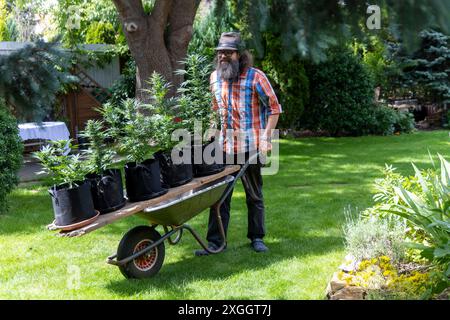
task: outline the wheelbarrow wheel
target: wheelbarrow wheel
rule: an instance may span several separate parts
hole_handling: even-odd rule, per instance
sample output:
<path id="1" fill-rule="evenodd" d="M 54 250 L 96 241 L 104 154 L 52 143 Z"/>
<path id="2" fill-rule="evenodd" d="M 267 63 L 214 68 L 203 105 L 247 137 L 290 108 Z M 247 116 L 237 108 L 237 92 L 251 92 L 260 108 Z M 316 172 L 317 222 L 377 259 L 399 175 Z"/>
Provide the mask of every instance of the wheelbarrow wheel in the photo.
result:
<path id="1" fill-rule="evenodd" d="M 138 279 L 151 277 L 158 273 L 162 266 L 165 255 L 165 250 L 164 241 L 148 252 L 122 266 L 118 266 L 121 272 L 126 278 L 136 278 Z M 138 226 L 128 231 L 119 243 L 117 254 L 117 258 L 119 261 L 128 257 L 144 249 L 161 238 L 161 236 L 154 228 L 147 226 Z"/>

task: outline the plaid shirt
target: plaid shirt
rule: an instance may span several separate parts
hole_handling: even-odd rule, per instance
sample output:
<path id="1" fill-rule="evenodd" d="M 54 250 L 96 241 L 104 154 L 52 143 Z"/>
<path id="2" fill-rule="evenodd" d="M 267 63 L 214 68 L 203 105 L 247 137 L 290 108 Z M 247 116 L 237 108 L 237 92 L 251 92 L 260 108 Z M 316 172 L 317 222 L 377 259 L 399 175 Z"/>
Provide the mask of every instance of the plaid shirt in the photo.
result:
<path id="1" fill-rule="evenodd" d="M 219 112 L 220 120 L 222 125 L 221 130 L 221 143 L 223 143 L 224 149 L 227 153 L 240 153 L 258 149 L 259 145 L 259 137 L 266 127 L 268 115 L 281 114 L 282 110 L 277 98 L 266 76 L 262 71 L 255 68 L 247 68 L 240 76 L 238 81 L 225 81 L 219 78 L 216 71 L 211 74 L 210 81 L 210 86 L 213 96 L 213 109 Z M 232 132 L 226 131 L 233 128 Z"/>

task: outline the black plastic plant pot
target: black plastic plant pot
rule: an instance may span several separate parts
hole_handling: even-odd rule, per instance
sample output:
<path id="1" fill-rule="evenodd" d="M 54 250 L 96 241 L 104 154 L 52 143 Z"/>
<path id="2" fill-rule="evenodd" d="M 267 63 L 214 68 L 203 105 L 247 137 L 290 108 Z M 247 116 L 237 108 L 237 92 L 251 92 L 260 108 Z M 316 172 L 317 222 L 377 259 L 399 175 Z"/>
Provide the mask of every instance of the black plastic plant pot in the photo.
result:
<path id="1" fill-rule="evenodd" d="M 205 162 L 203 155 L 206 147 L 208 147 L 211 143 L 200 145 L 192 145 L 192 154 L 193 172 L 195 177 L 199 177 L 206 176 L 218 173 L 225 169 L 225 165 L 214 162 L 210 164 Z M 196 163 L 195 154 L 201 152 L 202 157 L 201 158 L 202 163 Z M 215 149 L 213 149 L 210 156 L 215 157 Z"/>
<path id="2" fill-rule="evenodd" d="M 78 149 L 81 150 L 87 150 L 89 146 L 89 139 L 85 137 L 81 136 L 79 136 L 77 137 L 78 143 Z"/>
<path id="3" fill-rule="evenodd" d="M 79 186 L 71 188 L 66 184 L 54 187 L 48 190 L 52 198 L 55 220 L 54 224 L 58 226 L 66 226 L 81 222 L 94 217 L 97 213 L 95 210 L 91 194 L 90 185 L 86 180 L 75 184 Z"/>
<path id="4" fill-rule="evenodd" d="M 108 213 L 122 208 L 126 203 L 126 199 L 124 198 L 124 194 L 121 173 L 119 169 L 110 169 L 103 171 L 102 175 L 94 174 L 90 174 L 86 176 L 87 181 L 90 182 L 91 188 L 91 192 L 95 209 L 99 211 L 102 214 Z"/>
<path id="5" fill-rule="evenodd" d="M 170 151 L 161 151 L 161 150 L 153 154 L 155 158 L 159 161 L 163 184 L 164 187 L 176 187 L 187 183 L 193 179 L 193 168 L 192 163 L 188 163 L 174 164 L 172 160 Z M 180 154 L 182 151 L 180 149 Z"/>
<path id="6" fill-rule="evenodd" d="M 166 193 L 167 189 L 162 188 L 161 183 L 159 163 L 156 159 L 150 159 L 140 163 L 133 162 L 125 164 L 125 173 L 127 196 L 130 202 L 142 201 L 154 198 Z"/>

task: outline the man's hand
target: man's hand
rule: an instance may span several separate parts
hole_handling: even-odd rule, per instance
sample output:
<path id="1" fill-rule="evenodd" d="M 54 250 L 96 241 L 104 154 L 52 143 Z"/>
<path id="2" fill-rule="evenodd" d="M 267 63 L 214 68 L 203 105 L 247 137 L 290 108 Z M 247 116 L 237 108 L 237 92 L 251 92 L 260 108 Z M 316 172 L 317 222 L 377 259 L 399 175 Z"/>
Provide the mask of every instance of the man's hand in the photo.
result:
<path id="1" fill-rule="evenodd" d="M 268 152 L 272 150 L 272 148 L 271 139 L 273 130 L 275 129 L 278 121 L 279 115 L 280 114 L 273 114 L 268 117 L 268 122 L 267 126 L 264 131 L 261 135 L 260 138 L 259 149 L 261 153 L 266 155 Z"/>
<path id="2" fill-rule="evenodd" d="M 259 144 L 259 149 L 261 153 L 265 155 L 270 151 L 272 150 L 272 146 L 271 142 L 269 142 L 266 138 L 262 137 Z"/>

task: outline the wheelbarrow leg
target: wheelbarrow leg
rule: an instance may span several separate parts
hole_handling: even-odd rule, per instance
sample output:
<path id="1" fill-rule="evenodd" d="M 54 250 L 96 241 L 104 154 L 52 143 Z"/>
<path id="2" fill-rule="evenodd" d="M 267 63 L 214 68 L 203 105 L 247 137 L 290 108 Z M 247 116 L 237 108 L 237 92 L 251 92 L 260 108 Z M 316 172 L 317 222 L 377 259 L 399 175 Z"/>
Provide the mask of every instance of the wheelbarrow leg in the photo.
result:
<path id="1" fill-rule="evenodd" d="M 215 211 L 216 215 L 217 222 L 219 227 L 220 234 L 222 239 L 222 244 L 216 249 L 215 250 L 210 248 L 201 238 L 196 231 L 192 229 L 189 225 L 185 224 L 184 223 L 182 227 L 190 232 L 201 246 L 202 246 L 205 251 L 211 254 L 219 253 L 225 249 L 226 245 L 226 237 L 221 217 L 220 212 L 220 207 L 222 203 L 221 200 L 214 205 L 213 206 L 213 210 Z"/>
<path id="2" fill-rule="evenodd" d="M 191 233 L 203 248 L 208 253 L 212 254 L 221 252 L 226 246 L 226 237 L 224 229 L 220 212 L 220 207 L 227 197 L 232 191 L 238 180 L 244 176 L 246 170 L 253 160 L 257 160 L 258 155 L 259 157 L 259 152 L 258 152 L 251 155 L 244 165 L 241 166 L 241 168 L 235 178 L 227 187 L 219 200 L 212 207 L 215 212 L 220 234 L 222 239 L 222 243 L 218 249 L 210 249 L 195 231 L 191 227 L 187 225 L 183 225 L 182 227 L 190 231 Z M 250 192 L 250 196 L 254 199 L 259 199 L 254 191 L 253 188 L 249 188 Z M 243 183 L 249 184 L 248 180 L 244 178 Z"/>

